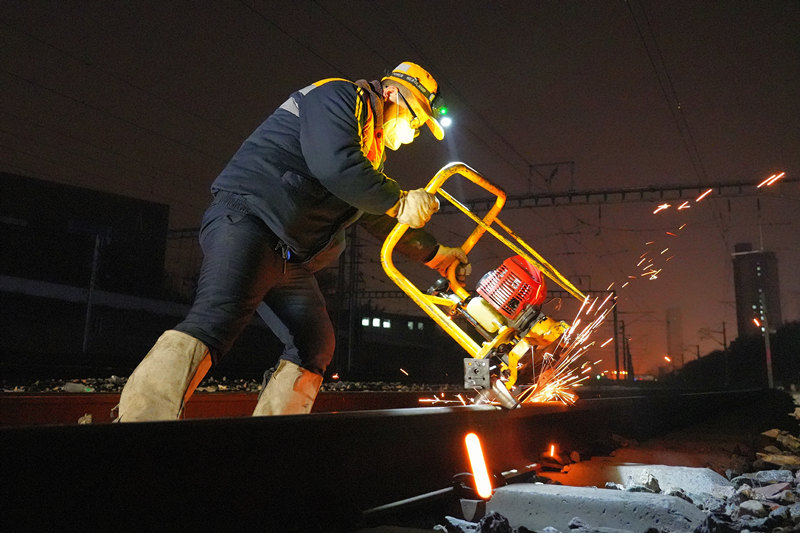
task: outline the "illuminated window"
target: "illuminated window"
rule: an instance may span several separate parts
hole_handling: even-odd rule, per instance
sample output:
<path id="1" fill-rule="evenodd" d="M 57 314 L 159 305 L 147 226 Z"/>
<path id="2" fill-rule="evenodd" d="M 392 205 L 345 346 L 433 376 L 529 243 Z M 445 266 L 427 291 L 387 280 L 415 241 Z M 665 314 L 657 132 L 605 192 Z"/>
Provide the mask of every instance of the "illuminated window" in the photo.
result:
<path id="1" fill-rule="evenodd" d="M 391 328 L 391 323 L 389 319 L 384 319 L 382 325 L 383 328 Z"/>
<path id="2" fill-rule="evenodd" d="M 424 328 L 424 324 L 422 322 L 418 322 L 417 325 L 417 329 L 419 330 L 423 330 Z"/>
<path id="3" fill-rule="evenodd" d="M 413 331 L 414 327 L 414 322 L 412 321 L 408 321 L 407 325 L 408 327 L 408 329 Z"/>
<path id="4" fill-rule="evenodd" d="M 369 326 L 370 324 L 370 319 L 367 317 L 362 317 L 361 325 L 364 326 Z"/>
<path id="5" fill-rule="evenodd" d="M 379 327 L 381 326 L 381 322 L 380 318 L 373 318 L 372 321 L 372 326 L 375 327 Z"/>

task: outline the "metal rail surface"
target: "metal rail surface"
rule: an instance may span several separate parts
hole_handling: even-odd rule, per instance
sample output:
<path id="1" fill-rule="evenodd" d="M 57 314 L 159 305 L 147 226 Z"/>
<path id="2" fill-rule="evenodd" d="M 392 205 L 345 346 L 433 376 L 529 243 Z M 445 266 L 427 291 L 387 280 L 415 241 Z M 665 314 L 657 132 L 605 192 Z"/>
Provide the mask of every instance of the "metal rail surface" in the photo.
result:
<path id="1" fill-rule="evenodd" d="M 14 531 L 86 528 L 168 531 L 199 529 L 282 531 L 349 531 L 363 523 L 365 511 L 418 495 L 449 487 L 454 476 L 468 470 L 463 436 L 470 431 L 479 434 L 492 472 L 522 468 L 538 460 L 550 443 L 557 442 L 561 450 L 578 449 L 584 444 L 614 433 L 639 439 L 746 405 L 761 405 L 774 399 L 774 392 L 756 390 L 711 393 L 666 392 L 625 398 L 580 400 L 576 405 L 537 404 L 510 411 L 489 406 L 417 408 L 254 418 L 239 418 L 124 424 L 23 427 L 1 428 L 4 453 L 0 496 L 4 504 L 4 522 Z"/>

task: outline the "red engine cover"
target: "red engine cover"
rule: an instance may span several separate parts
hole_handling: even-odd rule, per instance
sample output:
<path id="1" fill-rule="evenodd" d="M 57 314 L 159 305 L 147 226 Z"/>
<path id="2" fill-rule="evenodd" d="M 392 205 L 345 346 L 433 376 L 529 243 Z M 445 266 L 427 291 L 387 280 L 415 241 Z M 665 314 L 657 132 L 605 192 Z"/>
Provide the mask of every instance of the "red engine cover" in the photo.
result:
<path id="1" fill-rule="evenodd" d="M 546 286 L 544 278 L 539 269 L 520 256 L 514 256 L 505 260 L 500 267 L 485 274 L 479 281 L 476 289 L 479 294 L 502 314 L 508 318 L 515 319 L 528 305 L 540 305 L 546 297 Z"/>

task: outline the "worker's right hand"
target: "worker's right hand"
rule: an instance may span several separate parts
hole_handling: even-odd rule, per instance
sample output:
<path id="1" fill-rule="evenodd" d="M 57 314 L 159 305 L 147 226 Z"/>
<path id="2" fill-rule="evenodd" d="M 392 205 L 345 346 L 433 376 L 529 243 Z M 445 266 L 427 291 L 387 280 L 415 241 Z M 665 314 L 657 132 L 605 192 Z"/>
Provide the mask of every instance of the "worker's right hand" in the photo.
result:
<path id="1" fill-rule="evenodd" d="M 409 225 L 412 228 L 421 228 L 428 222 L 432 215 L 439 210 L 439 202 L 436 196 L 421 188 L 416 190 L 406 191 L 401 191 L 400 197 L 397 203 L 390 209 L 386 213 L 397 218 L 398 223 Z"/>

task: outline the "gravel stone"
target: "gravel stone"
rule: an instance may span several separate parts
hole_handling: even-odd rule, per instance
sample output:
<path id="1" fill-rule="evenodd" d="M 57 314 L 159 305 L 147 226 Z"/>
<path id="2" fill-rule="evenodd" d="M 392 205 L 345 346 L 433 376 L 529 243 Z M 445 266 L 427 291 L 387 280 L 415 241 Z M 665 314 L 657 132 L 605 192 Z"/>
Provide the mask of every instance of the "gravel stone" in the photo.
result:
<path id="1" fill-rule="evenodd" d="M 739 506 L 739 515 L 742 516 L 748 515 L 754 517 L 760 518 L 765 517 L 769 514 L 768 508 L 761 502 L 757 500 L 749 500 L 742 502 Z"/>

